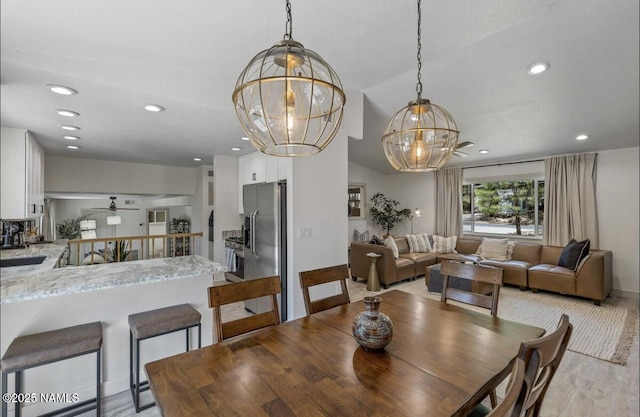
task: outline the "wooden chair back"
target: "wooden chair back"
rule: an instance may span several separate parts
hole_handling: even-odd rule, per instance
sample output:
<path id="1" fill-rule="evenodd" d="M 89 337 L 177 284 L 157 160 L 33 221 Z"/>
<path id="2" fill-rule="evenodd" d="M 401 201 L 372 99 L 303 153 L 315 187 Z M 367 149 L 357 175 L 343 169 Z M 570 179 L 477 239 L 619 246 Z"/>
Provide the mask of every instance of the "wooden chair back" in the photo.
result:
<path id="1" fill-rule="evenodd" d="M 213 309 L 213 333 L 217 343 L 229 338 L 267 327 L 276 325 L 280 323 L 277 299 L 277 294 L 282 293 L 280 276 L 273 276 L 264 278 L 231 283 L 209 287 L 209 307 Z M 271 309 L 265 312 L 223 323 L 222 321 L 221 306 L 251 299 L 257 298 L 269 295 L 271 303 Z"/>
<path id="2" fill-rule="evenodd" d="M 528 417 L 535 417 L 539 415 L 544 396 L 565 352 L 571 336 L 573 327 L 567 315 L 563 314 L 555 331 L 542 337 L 522 343 L 518 357 L 524 361 L 526 365 L 525 375 L 526 397 L 521 410 L 516 410 Z"/>
<path id="3" fill-rule="evenodd" d="M 444 302 L 448 299 L 457 301 L 490 309 L 492 315 L 497 316 L 498 303 L 500 288 L 503 283 L 503 269 L 471 264 L 467 264 L 455 261 L 443 260 L 440 271 L 443 276 L 443 284 L 441 296 L 441 301 Z M 481 282 L 489 283 L 493 285 L 491 295 L 487 295 L 451 288 L 449 288 L 450 276 Z"/>
<path id="4" fill-rule="evenodd" d="M 518 417 L 518 410 L 520 407 L 516 408 L 516 405 L 523 403 L 526 392 L 524 388 L 525 370 L 526 366 L 524 360 L 516 357 L 510 379 L 503 399 L 497 406 L 496 405 L 486 417 Z"/>
<path id="5" fill-rule="evenodd" d="M 346 280 L 349 279 L 349 272 L 347 264 L 328 267 L 306 271 L 299 272 L 299 277 L 301 286 L 307 315 L 308 315 L 337 306 L 350 303 L 350 299 L 346 283 Z M 336 281 L 340 281 L 342 293 L 328 297 L 311 301 L 309 287 Z"/>

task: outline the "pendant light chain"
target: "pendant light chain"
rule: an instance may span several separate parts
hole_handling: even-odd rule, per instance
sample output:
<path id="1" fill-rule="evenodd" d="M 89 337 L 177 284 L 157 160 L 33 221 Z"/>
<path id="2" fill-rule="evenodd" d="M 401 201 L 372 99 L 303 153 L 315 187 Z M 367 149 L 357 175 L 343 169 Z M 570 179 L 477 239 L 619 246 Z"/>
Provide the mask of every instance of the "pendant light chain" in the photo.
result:
<path id="1" fill-rule="evenodd" d="M 418 64 L 417 69 L 418 67 L 417 81 L 416 90 L 419 101 L 421 98 L 422 91 L 421 72 L 421 65 L 422 67 L 421 60 L 421 0 L 417 0 L 418 10 L 418 19 L 417 24 L 418 22 L 417 35 L 417 58 Z"/>
<path id="2" fill-rule="evenodd" d="M 292 24 L 291 5 L 289 1 L 290 0 L 287 0 L 286 3 L 287 20 L 286 25 L 286 31 L 284 37 L 285 40 L 292 40 Z"/>

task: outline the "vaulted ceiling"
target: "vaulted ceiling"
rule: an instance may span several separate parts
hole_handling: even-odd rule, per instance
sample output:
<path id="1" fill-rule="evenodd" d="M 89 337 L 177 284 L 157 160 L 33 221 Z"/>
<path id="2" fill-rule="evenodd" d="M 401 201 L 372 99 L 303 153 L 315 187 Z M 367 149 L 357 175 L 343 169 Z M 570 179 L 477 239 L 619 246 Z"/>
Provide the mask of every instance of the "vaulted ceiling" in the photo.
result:
<path id="1" fill-rule="evenodd" d="M 243 136 L 230 97 L 240 72 L 255 54 L 281 40 L 285 31 L 285 2 L 254 0 L 219 2 L 207 0 L 176 1 L 166 0 L 59 0 L 50 2 L 31 0 L 1 0 L 1 125 L 31 130 L 47 154 L 111 160 L 183 166 L 211 163 L 212 154 L 239 155 L 254 151 L 250 144 L 239 139 Z M 639 145 L 639 8 L 637 0 L 450 1 L 423 0 L 422 5 L 422 96 L 446 108 L 457 119 L 461 141 L 474 141 L 468 158 L 452 158 L 450 165 L 464 165 L 533 158 L 546 155 L 614 149 Z M 349 160 L 385 173 L 394 172 L 384 156 L 380 139 L 390 117 L 416 96 L 416 2 L 408 0 L 292 1 L 293 38 L 321 55 L 338 72 L 345 90 L 364 92 L 364 137 L 349 140 Z M 79 125 L 80 150 L 68 151 L 62 124 Z M 62 84 L 78 91 L 77 95 L 61 96 L 50 93 L 44 84 Z M 550 70 L 537 76 L 527 75 L 527 67 L 538 60 L 550 63 Z M 61 107 L 81 113 L 71 121 L 53 112 Z M 155 102 L 167 109 L 159 113 L 146 112 L 141 105 Z M 579 132 L 591 135 L 587 141 L 575 141 Z M 489 149 L 489 154 L 478 154 L 478 149 Z"/>

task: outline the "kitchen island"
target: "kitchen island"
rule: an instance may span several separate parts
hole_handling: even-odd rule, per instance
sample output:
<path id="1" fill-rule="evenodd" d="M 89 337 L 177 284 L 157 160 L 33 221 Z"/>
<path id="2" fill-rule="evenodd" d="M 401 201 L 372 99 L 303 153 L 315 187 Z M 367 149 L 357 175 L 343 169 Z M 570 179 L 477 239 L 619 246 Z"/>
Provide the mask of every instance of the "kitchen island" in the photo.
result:
<path id="1" fill-rule="evenodd" d="M 47 258 L 43 264 L 3 268 L 0 272 L 0 346 L 3 354 L 14 337 L 101 320 L 103 327 L 103 374 L 102 395 L 107 396 L 129 389 L 129 333 L 128 318 L 130 314 L 188 302 L 202 314 L 202 346 L 212 344 L 212 315 L 208 307 L 207 290 L 213 283 L 215 274 L 226 270 L 223 266 L 196 255 L 190 256 L 60 268 L 52 269 L 56 262 Z M 90 355 L 29 370 L 25 374 L 23 392 L 48 393 L 79 393 L 81 401 L 91 396 L 94 391 L 95 378 L 90 370 L 96 366 Z M 178 332 L 142 342 L 141 360 L 144 363 L 184 351 L 184 332 Z M 24 406 L 25 415 L 34 415 L 56 408 L 57 404 L 36 404 Z M 55 248 L 41 248 L 51 251 L 51 258 L 57 258 Z M 192 329 L 192 339 L 196 348 L 197 331 Z M 10 378 L 9 390 L 13 390 L 13 378 Z M 25 256 L 37 256 L 32 253 Z"/>

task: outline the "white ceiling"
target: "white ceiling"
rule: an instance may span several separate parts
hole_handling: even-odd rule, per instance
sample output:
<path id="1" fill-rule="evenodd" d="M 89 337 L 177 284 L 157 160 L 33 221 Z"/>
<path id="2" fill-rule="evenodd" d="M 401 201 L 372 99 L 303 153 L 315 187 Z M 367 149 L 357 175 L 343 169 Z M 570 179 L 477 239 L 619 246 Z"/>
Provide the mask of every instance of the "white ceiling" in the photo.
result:
<path id="1" fill-rule="evenodd" d="M 1 0 L 1 125 L 31 130 L 47 154 L 189 167 L 212 162 L 213 154 L 236 155 L 254 151 L 249 143 L 240 141 L 242 133 L 230 99 L 238 75 L 255 54 L 282 39 L 285 31 L 285 2 L 257 0 L 230 1 L 116 0 Z M 423 0 L 422 61 L 423 97 L 446 108 L 457 119 L 461 140 L 475 142 L 468 159 L 453 158 L 449 165 L 468 165 L 533 158 L 546 155 L 614 149 L 639 145 L 639 6 L 637 0 L 467 0 L 449 1 Z M 321 55 L 337 72 L 345 89 L 365 92 L 363 140 L 349 139 L 349 160 L 385 173 L 394 172 L 383 155 L 380 139 L 389 117 L 416 97 L 416 3 L 409 0 L 292 1 L 293 38 Z M 67 151 L 61 124 L 80 125 L 80 151 Z M 51 82 L 75 88 L 80 94 L 67 97 L 52 94 L 43 86 Z M 525 73 L 529 63 L 547 60 L 552 69 L 535 77 Z M 53 112 L 58 107 L 80 112 L 78 119 L 63 118 Z M 159 114 L 143 111 L 143 103 L 157 103 L 167 109 Z M 592 138 L 578 143 L 575 136 L 586 131 Z M 477 154 L 482 147 L 491 150 L 488 155 Z M 231 152 L 232 146 L 242 146 L 242 152 Z"/>

